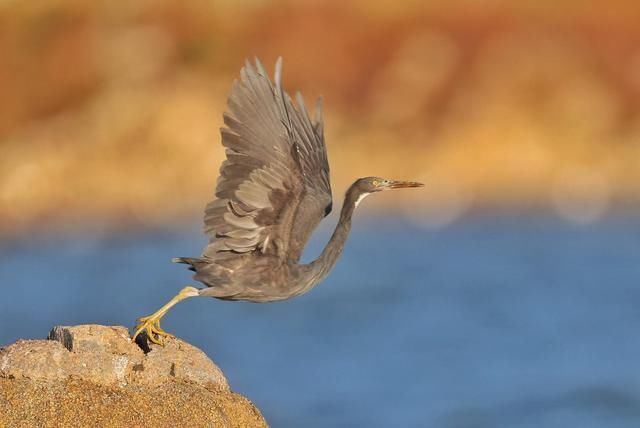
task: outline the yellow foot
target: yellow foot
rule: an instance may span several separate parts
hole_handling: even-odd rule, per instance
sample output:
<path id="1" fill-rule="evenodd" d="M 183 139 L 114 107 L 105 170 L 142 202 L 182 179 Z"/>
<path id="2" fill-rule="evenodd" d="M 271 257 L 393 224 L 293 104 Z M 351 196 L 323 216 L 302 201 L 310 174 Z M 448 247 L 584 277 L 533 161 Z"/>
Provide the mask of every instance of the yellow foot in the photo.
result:
<path id="1" fill-rule="evenodd" d="M 164 345 L 164 337 L 171 335 L 160 328 L 160 320 L 171 307 L 183 300 L 190 297 L 194 297 L 199 295 L 199 290 L 191 286 L 187 286 L 181 290 L 178 294 L 157 311 L 149 316 L 140 318 L 132 339 L 134 341 L 141 332 L 145 331 L 149 340 L 154 343 L 161 345 Z"/>
<path id="2" fill-rule="evenodd" d="M 134 334 L 131 340 L 135 341 L 137 336 L 143 331 L 145 331 L 147 336 L 150 341 L 156 344 L 163 346 L 164 344 L 164 337 L 171 335 L 163 330 L 160 326 L 160 319 L 163 314 L 156 313 L 146 317 L 141 317 L 137 326 Z"/>

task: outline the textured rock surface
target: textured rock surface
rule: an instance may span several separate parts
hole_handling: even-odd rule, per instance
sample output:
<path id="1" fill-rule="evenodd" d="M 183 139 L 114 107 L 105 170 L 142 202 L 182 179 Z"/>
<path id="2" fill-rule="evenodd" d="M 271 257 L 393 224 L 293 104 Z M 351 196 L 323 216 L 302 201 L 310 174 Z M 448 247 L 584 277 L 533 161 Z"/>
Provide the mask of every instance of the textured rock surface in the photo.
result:
<path id="1" fill-rule="evenodd" d="M 262 427 L 267 426 L 259 411 L 245 398 L 231 391 L 222 371 L 200 350 L 176 338 L 167 338 L 164 348 L 157 346 L 145 354 L 137 344 L 131 342 L 127 328 L 95 325 L 82 325 L 70 327 L 56 327 L 50 332 L 48 340 L 21 340 L 0 350 L 0 426 L 204 426 L 227 427 Z"/>

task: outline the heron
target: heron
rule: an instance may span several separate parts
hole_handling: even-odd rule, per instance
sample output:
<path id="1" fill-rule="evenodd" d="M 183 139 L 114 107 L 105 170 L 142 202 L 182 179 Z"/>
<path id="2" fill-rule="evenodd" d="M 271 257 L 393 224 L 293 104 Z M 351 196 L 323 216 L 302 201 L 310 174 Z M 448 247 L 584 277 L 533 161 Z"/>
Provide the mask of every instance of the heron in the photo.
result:
<path id="1" fill-rule="evenodd" d="M 153 314 L 140 318 L 133 337 L 134 341 L 143 331 L 151 342 L 161 345 L 169 334 L 161 328 L 160 321 L 169 309 L 179 302 L 190 297 L 203 296 L 232 301 L 271 302 L 289 299 L 307 292 L 327 276 L 342 252 L 351 228 L 354 211 L 365 197 L 371 194 L 392 189 L 422 187 L 422 183 L 373 177 L 358 178 L 346 191 L 338 222 L 327 244 L 317 259 L 309 263 L 300 263 L 300 258 L 308 238 L 322 219 L 332 211 L 332 198 L 328 161 L 323 129 L 322 98 L 317 98 L 313 121 L 308 114 L 301 94 L 297 92 L 293 101 L 282 85 L 282 57 L 276 61 L 273 83 L 258 58 L 254 63 L 247 61 L 240 72 L 240 79 L 234 81 L 227 103 L 221 135 L 226 157 L 220 168 L 214 198 L 205 208 L 204 228 L 209 240 L 200 257 L 177 257 L 174 262 L 187 264 L 194 273 L 193 278 L 207 287 L 201 288 L 187 286 Z"/>

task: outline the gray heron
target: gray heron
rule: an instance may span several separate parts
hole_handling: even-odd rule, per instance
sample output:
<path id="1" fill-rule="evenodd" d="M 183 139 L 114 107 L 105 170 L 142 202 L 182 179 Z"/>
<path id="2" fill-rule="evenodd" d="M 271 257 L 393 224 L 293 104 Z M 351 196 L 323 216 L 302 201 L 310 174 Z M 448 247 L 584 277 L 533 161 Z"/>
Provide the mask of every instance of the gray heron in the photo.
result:
<path id="1" fill-rule="evenodd" d="M 304 247 L 310 235 L 322 219 L 332 211 L 332 200 L 328 162 L 323 133 L 322 100 L 318 98 L 313 121 L 308 115 L 301 94 L 297 92 L 295 103 L 284 90 L 282 84 L 282 58 L 276 61 L 274 83 L 257 58 L 254 65 L 247 61 L 232 87 L 221 133 L 226 159 L 221 165 L 214 198 L 205 208 L 204 229 L 210 239 L 201 256 L 174 258 L 174 262 L 187 264 L 194 273 L 193 278 L 206 286 L 205 288 L 185 287 L 171 300 L 150 316 L 140 318 L 133 339 L 144 331 L 150 341 L 161 345 L 167 333 L 160 328 L 160 320 L 171 307 L 189 297 L 204 296 L 233 301 L 270 302 L 288 299 L 307 292 L 327 276 L 341 254 L 350 230 L 354 211 L 365 196 L 385 190 L 423 186 L 419 182 L 390 180 L 378 177 L 367 177 L 356 180 L 347 190 L 337 225 L 328 243 L 317 259 L 305 265 L 299 262 Z"/>

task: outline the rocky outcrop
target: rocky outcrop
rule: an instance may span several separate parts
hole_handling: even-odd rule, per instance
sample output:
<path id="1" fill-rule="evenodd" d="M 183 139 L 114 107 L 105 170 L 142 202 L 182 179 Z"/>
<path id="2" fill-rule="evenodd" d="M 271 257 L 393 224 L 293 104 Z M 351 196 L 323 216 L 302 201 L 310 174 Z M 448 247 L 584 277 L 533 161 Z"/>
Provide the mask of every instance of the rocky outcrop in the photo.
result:
<path id="1" fill-rule="evenodd" d="M 155 346 L 146 353 L 135 343 L 131 342 L 127 328 L 95 325 L 82 325 L 70 327 L 56 327 L 50 332 L 48 340 L 21 340 L 0 350 L 0 426 L 36 426 L 40 427 L 79 426 L 109 426 L 116 427 L 161 426 L 263 427 L 268 426 L 260 413 L 249 400 L 231 391 L 222 371 L 200 350 L 176 338 L 166 338 L 164 347 Z"/>

